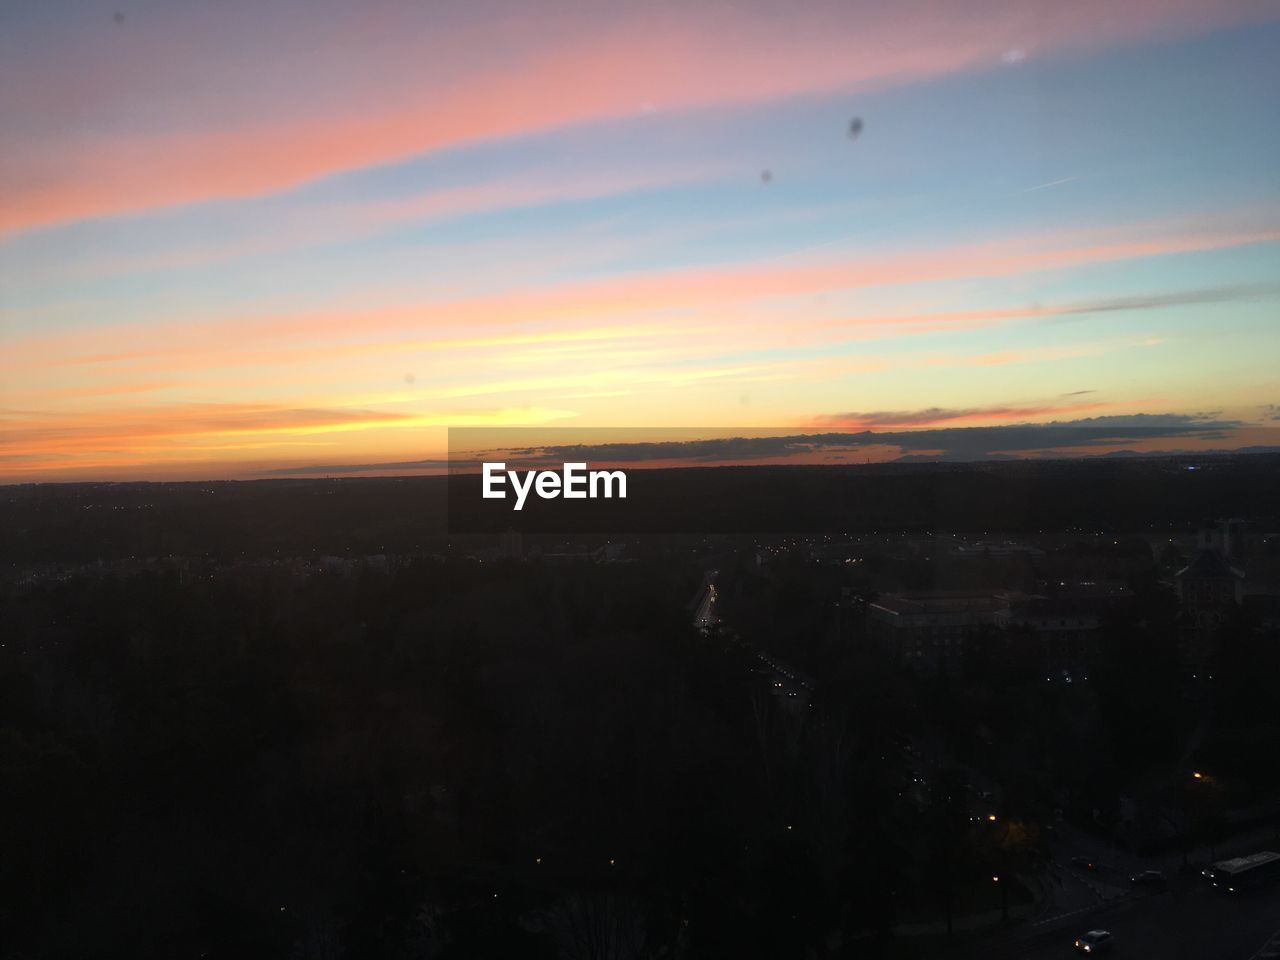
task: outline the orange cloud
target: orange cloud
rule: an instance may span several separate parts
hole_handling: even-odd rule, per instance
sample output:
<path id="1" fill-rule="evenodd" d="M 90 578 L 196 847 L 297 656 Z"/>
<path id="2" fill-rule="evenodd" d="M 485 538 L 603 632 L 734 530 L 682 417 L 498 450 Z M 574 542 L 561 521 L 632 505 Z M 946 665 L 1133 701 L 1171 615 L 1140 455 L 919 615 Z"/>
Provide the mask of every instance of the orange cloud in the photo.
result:
<path id="1" fill-rule="evenodd" d="M 227 454 L 255 450 L 271 456 L 273 466 L 286 461 L 290 449 L 334 446 L 334 435 L 392 430 L 412 431 L 408 445 L 422 444 L 428 428 L 465 425 L 484 426 L 492 424 L 538 425 L 571 416 L 573 412 L 542 407 L 500 408 L 445 412 L 410 412 L 237 403 L 170 403 L 140 407 L 58 413 L 7 411 L 0 421 L 6 444 L 0 468 L 9 479 L 42 478 L 88 473 L 99 478 L 128 475 L 146 469 L 166 475 L 174 463 L 204 464 L 204 475 L 227 473 Z"/>
<path id="2" fill-rule="evenodd" d="M 1096 311 L 1143 309 L 1261 294 L 1255 287 L 1046 306 L 806 320 L 802 301 L 792 324 L 754 323 L 748 304 L 835 290 L 981 276 L 1014 275 L 1128 258 L 1215 249 L 1280 240 L 1280 231 L 1260 229 L 1237 215 L 1195 229 L 1174 223 L 1135 224 L 1100 231 L 1001 237 L 949 247 L 804 261 L 771 261 L 613 277 L 456 301 L 385 308 L 68 331 L 8 343 L 3 355 L 5 475 L 30 476 L 56 462 L 75 465 L 189 457 L 196 451 L 220 462 L 229 450 L 262 449 L 280 456 L 290 446 L 319 443 L 343 433 L 345 448 L 358 448 L 380 433 L 456 424 L 474 416 L 455 404 L 483 396 L 513 395 L 510 409 L 480 417 L 485 422 L 545 422 L 571 414 L 553 407 L 571 398 L 620 396 L 786 380 L 811 382 L 888 368 L 958 367 L 1056 359 L 1148 345 L 1142 339 L 1024 349 L 1021 353 L 873 356 L 840 354 L 792 359 L 780 349 L 838 344 L 949 327 L 955 329 Z M 387 392 L 353 366 L 362 357 L 381 367 L 406 355 L 420 356 L 433 370 L 410 388 Z M 153 391 L 171 396 L 235 396 L 241 403 L 160 403 L 130 408 L 71 409 L 76 399 Z M 1010 417 L 1098 408 L 1088 406 L 1008 408 Z M 999 417 L 995 409 L 965 407 L 966 416 Z M 38 414 L 18 413 L 50 401 L 59 401 Z M 137 350 L 121 351 L 120 343 L 147 344 Z"/>
<path id="3" fill-rule="evenodd" d="M 145 441 L 224 437 L 246 434 L 301 434 L 347 430 L 406 419 L 406 414 L 340 409 L 276 408 L 258 405 L 218 403 L 201 404 L 189 403 L 110 412 L 97 415 L 87 414 L 22 422 L 9 421 L 4 425 L 9 453 L 52 447 L 62 450 L 77 447 L 103 448 L 118 444 L 130 445 Z"/>

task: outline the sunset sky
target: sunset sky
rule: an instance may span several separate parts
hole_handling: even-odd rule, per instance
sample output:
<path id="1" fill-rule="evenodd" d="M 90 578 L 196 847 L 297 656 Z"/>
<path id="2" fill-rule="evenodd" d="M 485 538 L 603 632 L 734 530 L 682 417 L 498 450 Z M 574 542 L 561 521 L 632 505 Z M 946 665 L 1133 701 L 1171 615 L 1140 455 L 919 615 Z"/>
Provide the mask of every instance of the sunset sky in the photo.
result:
<path id="1" fill-rule="evenodd" d="M 443 457 L 446 426 L 678 427 L 902 431 L 1149 415 L 1148 424 L 1227 424 L 1246 439 L 1280 424 L 1280 5 L 1202 0 L 920 3 L 233 2 L 5 3 L 0 23 L 0 480 L 254 477 Z"/>

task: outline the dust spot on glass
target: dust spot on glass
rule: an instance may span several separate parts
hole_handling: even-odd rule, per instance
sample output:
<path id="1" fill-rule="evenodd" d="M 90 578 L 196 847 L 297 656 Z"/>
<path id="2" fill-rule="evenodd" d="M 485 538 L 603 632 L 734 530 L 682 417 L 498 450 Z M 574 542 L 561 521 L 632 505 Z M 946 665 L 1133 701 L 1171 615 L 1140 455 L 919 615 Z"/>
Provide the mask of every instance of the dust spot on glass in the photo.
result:
<path id="1" fill-rule="evenodd" d="M 761 170 L 760 178 L 762 183 L 767 184 L 771 182 L 773 178 L 772 172 L 768 169 Z"/>
<path id="2" fill-rule="evenodd" d="M 113 19 L 116 24 L 119 25 L 123 24 L 125 21 L 125 14 L 117 10 L 113 15 Z"/>
<path id="3" fill-rule="evenodd" d="M 848 134 L 849 138 L 855 140 L 859 137 L 863 130 L 864 123 L 861 117 L 853 117 L 850 122 L 848 130 Z"/>
<path id="4" fill-rule="evenodd" d="M 1024 60 L 1027 56 L 1026 51 L 1020 48 L 1012 48 L 1002 53 L 1001 60 L 1007 64 L 1015 64 Z"/>
<path id="5" fill-rule="evenodd" d="M 406 372 L 403 379 L 406 384 L 412 384 L 416 382 L 416 375 L 412 372 Z"/>

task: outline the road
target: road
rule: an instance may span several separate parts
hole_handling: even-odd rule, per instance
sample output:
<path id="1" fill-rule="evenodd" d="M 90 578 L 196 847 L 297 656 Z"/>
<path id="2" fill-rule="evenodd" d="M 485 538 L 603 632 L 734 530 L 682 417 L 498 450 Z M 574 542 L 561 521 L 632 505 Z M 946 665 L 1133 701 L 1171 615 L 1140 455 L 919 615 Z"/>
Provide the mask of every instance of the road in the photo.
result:
<path id="1" fill-rule="evenodd" d="M 1056 862 L 1050 873 L 1062 882 L 1053 884 L 1049 903 L 1037 922 L 1014 932 L 996 955 L 1032 959 L 1073 956 L 1073 938 L 1091 928 L 1111 930 L 1116 939 L 1115 957 L 1185 958 L 1189 960 L 1250 960 L 1280 927 L 1280 886 L 1274 886 L 1235 898 L 1209 886 L 1198 875 L 1179 873 L 1180 855 L 1146 859 L 1120 850 L 1063 824 L 1052 846 Z M 1129 874 L 1152 868 L 1165 869 L 1170 881 L 1166 891 L 1134 892 L 1124 878 Z M 1099 866 L 1091 871 L 1070 863 L 1073 856 L 1085 856 Z M 1223 847 L 1238 846 L 1257 849 L 1258 838 L 1239 838 Z"/>
<path id="2" fill-rule="evenodd" d="M 1153 857 L 1139 856 L 1062 822 L 1049 845 L 1053 864 L 1042 873 L 1046 897 L 1037 916 L 1008 930 L 959 942 L 927 956 L 1039 960 L 1073 957 L 1073 939 L 1090 929 L 1103 928 L 1115 935 L 1115 948 L 1108 956 L 1192 960 L 1250 960 L 1272 956 L 1270 943 L 1280 932 L 1280 883 L 1234 898 L 1210 886 L 1193 870 L 1184 873 L 1180 851 Z M 1211 857 L 1219 859 L 1276 847 L 1274 826 L 1248 832 L 1218 844 Z M 1169 878 L 1168 888 L 1155 891 L 1133 890 L 1127 876 L 1151 869 L 1163 870 Z M 1190 850 L 1192 863 L 1209 861 L 1209 849 Z M 1084 858 L 1095 865 L 1093 869 L 1073 863 L 1073 858 Z M 974 771 L 970 782 L 992 788 Z"/>
<path id="3" fill-rule="evenodd" d="M 717 596 L 715 580 L 718 574 L 718 570 L 710 570 L 705 573 L 703 593 L 694 617 L 694 626 L 705 633 L 719 622 L 715 607 L 716 606 Z"/>
<path id="4" fill-rule="evenodd" d="M 1272 887 L 1243 898 L 1231 897 L 1193 879 L 1166 892 L 1126 900 L 1084 915 L 1070 923 L 1001 943 L 994 943 L 977 955 L 1044 960 L 1073 957 L 1073 938 L 1086 930 L 1099 927 L 1111 931 L 1116 941 L 1112 956 L 1182 960 L 1250 960 L 1280 928 L 1280 888 Z"/>
<path id="5" fill-rule="evenodd" d="M 1193 872 L 1179 873 L 1175 864 L 1124 853 L 1064 824 L 1052 846 L 1055 864 L 1045 873 L 1050 893 L 1044 910 L 1030 922 L 939 955 L 947 956 L 997 958 L 1004 960 L 1049 960 L 1074 956 L 1073 940 L 1088 929 L 1103 928 L 1115 935 L 1115 947 L 1110 956 L 1183 960 L 1252 960 L 1280 930 L 1280 884 L 1234 897 L 1214 888 Z M 1124 878 L 1130 873 L 1153 868 L 1168 868 L 1169 886 L 1161 891 L 1133 890 Z M 1099 866 L 1092 870 L 1072 864 L 1071 856 L 1086 856 Z M 1242 838 L 1237 842 L 1257 844 L 1257 840 Z"/>

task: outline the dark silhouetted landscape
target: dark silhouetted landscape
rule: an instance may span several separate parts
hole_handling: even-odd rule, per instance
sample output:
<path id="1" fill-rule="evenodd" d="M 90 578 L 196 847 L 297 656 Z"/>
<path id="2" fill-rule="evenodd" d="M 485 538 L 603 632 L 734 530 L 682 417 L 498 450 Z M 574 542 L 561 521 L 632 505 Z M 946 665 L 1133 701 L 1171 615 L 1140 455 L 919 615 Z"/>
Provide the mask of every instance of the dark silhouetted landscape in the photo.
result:
<path id="1" fill-rule="evenodd" d="M 1080 932 L 1105 921 L 1118 937 L 1210 957 L 1215 942 L 1250 944 L 1280 923 L 1275 886 L 1229 895 L 1200 875 L 1210 864 L 1275 847 L 1280 823 L 1280 528 L 1276 458 L 670 471 L 647 480 L 695 504 L 709 488 L 744 492 L 722 511 L 759 510 L 762 535 L 692 529 L 659 534 L 447 533 L 441 478 L 8 487 L 4 491 L 0 666 L 0 942 L 7 957 L 806 957 L 1059 956 Z M 791 501 L 800 533 L 779 534 Z"/>

